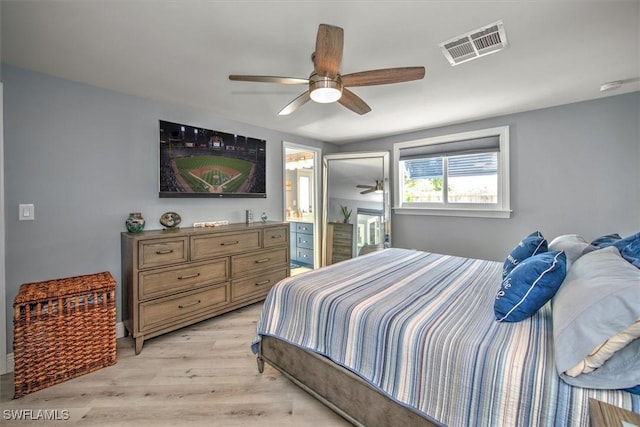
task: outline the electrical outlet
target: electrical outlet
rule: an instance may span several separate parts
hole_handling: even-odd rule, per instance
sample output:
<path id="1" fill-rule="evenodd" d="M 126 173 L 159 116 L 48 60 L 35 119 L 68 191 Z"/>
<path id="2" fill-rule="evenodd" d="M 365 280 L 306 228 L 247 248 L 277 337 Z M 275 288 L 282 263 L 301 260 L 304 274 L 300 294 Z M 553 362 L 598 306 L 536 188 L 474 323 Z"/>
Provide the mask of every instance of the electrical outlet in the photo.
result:
<path id="1" fill-rule="evenodd" d="M 33 220 L 35 219 L 34 212 L 34 205 L 32 204 L 19 204 L 19 221 Z"/>

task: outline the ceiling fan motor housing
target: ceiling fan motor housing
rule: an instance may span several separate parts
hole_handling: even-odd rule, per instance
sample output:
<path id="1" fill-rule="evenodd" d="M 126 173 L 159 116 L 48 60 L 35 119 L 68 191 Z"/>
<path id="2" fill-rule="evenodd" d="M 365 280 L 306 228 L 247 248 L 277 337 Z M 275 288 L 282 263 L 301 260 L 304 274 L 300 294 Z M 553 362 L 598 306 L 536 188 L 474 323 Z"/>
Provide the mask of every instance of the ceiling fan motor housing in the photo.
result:
<path id="1" fill-rule="evenodd" d="M 309 90 L 311 99 L 319 103 L 329 103 L 334 102 L 340 99 L 342 95 L 343 87 L 339 74 L 334 79 L 326 76 L 320 76 L 316 73 L 312 73 L 309 79 Z"/>

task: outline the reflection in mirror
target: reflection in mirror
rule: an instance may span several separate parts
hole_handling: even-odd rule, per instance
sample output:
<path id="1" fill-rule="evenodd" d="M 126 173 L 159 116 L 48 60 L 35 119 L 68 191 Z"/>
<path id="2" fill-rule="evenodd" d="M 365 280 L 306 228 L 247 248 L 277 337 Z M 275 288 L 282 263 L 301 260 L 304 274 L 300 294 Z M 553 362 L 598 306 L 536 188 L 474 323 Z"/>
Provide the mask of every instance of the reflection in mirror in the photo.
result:
<path id="1" fill-rule="evenodd" d="M 389 191 L 389 152 L 363 152 L 325 155 L 323 159 L 324 163 L 323 208 L 323 265 L 330 265 L 360 255 L 383 249 L 391 246 Z"/>

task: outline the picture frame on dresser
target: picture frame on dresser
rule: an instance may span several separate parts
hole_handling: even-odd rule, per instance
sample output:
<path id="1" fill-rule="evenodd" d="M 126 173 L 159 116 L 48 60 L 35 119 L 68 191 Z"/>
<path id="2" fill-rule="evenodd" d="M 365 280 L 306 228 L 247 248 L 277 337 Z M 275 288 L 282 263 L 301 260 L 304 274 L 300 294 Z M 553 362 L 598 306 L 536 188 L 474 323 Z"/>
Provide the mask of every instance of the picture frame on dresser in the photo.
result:
<path id="1" fill-rule="evenodd" d="M 135 341 L 135 353 L 139 355 L 146 340 L 265 299 L 270 288 L 279 281 L 290 275 L 290 227 L 288 222 L 268 221 L 248 224 L 243 223 L 201 228 L 181 228 L 177 230 L 151 230 L 138 233 L 121 232 L 122 291 L 123 322 L 126 329 Z"/>

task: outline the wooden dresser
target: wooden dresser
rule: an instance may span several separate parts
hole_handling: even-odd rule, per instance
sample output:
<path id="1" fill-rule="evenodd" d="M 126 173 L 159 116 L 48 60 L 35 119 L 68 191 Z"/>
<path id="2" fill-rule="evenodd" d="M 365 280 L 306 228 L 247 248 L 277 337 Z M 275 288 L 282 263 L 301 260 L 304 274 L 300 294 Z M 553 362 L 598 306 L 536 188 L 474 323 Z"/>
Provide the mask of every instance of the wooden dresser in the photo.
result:
<path id="1" fill-rule="evenodd" d="M 264 223 L 237 224 L 208 228 L 181 228 L 177 230 L 154 230 L 135 233 L 122 232 L 121 237 L 123 311 L 122 319 L 126 328 L 135 340 L 135 353 L 140 354 L 144 340 L 264 299 L 272 286 L 290 274 L 289 235 L 290 231 L 288 222 L 269 222 Z"/>
<path id="2" fill-rule="evenodd" d="M 330 222 L 327 226 L 327 242 L 326 265 L 330 265 L 353 257 L 353 224 L 337 223 Z"/>

